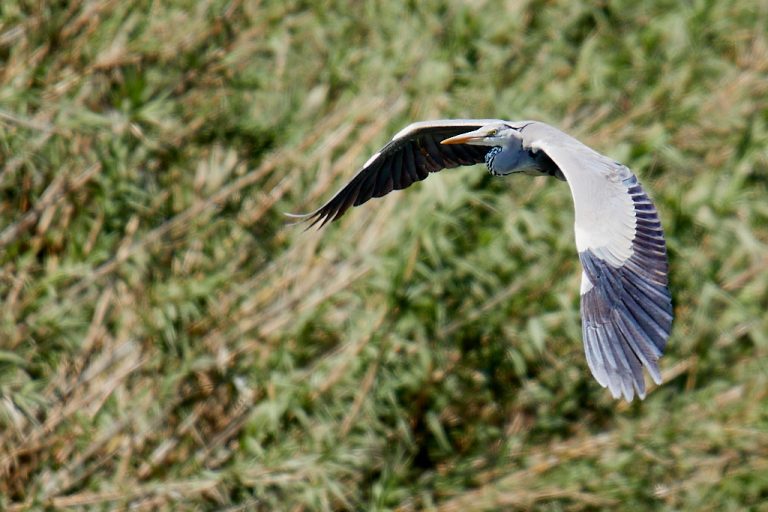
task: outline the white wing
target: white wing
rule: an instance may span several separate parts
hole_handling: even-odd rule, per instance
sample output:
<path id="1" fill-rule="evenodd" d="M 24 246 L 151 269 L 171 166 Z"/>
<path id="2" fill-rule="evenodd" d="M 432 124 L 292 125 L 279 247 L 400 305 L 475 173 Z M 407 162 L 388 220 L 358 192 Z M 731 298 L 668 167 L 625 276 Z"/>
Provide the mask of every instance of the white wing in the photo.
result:
<path id="1" fill-rule="evenodd" d="M 662 354 L 671 330 L 673 315 L 668 283 L 668 264 L 663 232 L 656 210 L 633 173 L 625 166 L 596 152 L 575 139 L 543 123 L 533 122 L 523 128 L 524 145 L 535 151 L 543 151 L 556 163 L 566 178 L 573 196 L 575 211 L 575 239 L 583 269 L 581 292 L 581 308 L 584 345 L 589 366 L 595 378 L 617 398 L 622 395 L 630 402 L 636 392 L 642 399 L 646 395 L 642 369 L 643 365 L 656 383 L 662 382 L 657 362 Z"/>

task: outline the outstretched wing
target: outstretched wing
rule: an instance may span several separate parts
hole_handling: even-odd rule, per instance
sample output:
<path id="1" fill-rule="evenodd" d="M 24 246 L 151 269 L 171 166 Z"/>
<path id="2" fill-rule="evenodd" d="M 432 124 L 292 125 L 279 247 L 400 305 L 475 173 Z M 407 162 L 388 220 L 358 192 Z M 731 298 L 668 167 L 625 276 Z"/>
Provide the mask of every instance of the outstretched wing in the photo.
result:
<path id="1" fill-rule="evenodd" d="M 668 263 L 664 236 L 656 209 L 633 174 L 627 167 L 594 151 L 575 139 L 543 123 L 525 127 L 523 134 L 530 149 L 544 151 L 561 170 L 570 186 L 575 206 L 575 238 L 583 268 L 581 291 L 581 306 L 583 341 L 589 366 L 594 377 L 617 398 L 622 395 L 630 402 L 636 393 L 641 399 L 646 395 L 642 366 L 646 369 L 657 384 L 662 383 L 657 361 L 662 355 L 672 327 L 673 313 L 670 293 L 668 289 Z"/>
<path id="2" fill-rule="evenodd" d="M 372 198 L 384 196 L 393 190 L 403 189 L 418 181 L 425 179 L 429 173 L 437 172 L 443 169 L 482 163 L 489 147 L 459 144 L 453 145 L 440 145 L 441 140 L 477 129 L 487 124 L 501 121 L 490 119 L 457 119 L 455 120 L 441 120 L 413 123 L 395 135 L 391 141 L 369 159 L 352 179 L 321 207 L 308 214 L 290 216 L 311 221 L 310 227 L 319 222 L 321 226 L 327 222 L 335 220 L 351 207 L 360 205 Z"/>

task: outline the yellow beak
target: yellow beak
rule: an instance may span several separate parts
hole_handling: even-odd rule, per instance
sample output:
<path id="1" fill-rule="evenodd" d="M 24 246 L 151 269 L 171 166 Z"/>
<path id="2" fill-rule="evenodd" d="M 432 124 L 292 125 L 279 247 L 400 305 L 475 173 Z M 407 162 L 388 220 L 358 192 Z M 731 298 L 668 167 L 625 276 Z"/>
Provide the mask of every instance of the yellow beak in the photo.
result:
<path id="1" fill-rule="evenodd" d="M 474 141 L 478 140 L 482 140 L 487 134 L 480 130 L 476 130 L 471 132 L 460 134 L 446 139 L 441 141 L 441 144 L 465 144 Z"/>

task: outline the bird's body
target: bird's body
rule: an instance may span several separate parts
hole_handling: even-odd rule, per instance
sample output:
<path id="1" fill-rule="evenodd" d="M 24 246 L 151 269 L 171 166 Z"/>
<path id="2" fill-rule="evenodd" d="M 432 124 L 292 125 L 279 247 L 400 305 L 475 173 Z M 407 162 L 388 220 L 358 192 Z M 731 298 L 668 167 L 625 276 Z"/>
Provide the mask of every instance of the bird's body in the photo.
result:
<path id="1" fill-rule="evenodd" d="M 625 166 L 595 151 L 574 138 L 549 125 L 535 121 L 518 121 L 457 119 L 414 123 L 402 130 L 380 151 L 373 155 L 356 175 L 322 207 L 302 217 L 321 225 L 338 218 L 349 208 L 407 186 L 445 168 L 485 163 L 490 173 L 501 176 L 516 173 L 551 176 L 569 183 L 575 206 L 575 241 L 582 265 L 581 306 L 584 346 L 590 368 L 596 380 L 616 397 L 623 395 L 630 402 L 636 393 L 643 399 L 645 391 L 642 367 L 646 368 L 656 384 L 662 382 L 657 363 L 663 352 L 671 329 L 673 316 L 667 276 L 668 267 L 665 242 L 658 214 L 633 173 Z"/>

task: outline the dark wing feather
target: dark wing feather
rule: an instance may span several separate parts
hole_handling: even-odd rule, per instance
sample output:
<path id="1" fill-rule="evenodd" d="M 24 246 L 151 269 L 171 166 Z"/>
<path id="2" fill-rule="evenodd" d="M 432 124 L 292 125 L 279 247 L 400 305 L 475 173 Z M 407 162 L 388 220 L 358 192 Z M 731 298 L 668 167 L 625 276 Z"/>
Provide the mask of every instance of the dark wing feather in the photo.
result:
<path id="1" fill-rule="evenodd" d="M 330 221 L 336 220 L 351 207 L 360 205 L 373 198 L 381 197 L 393 191 L 406 188 L 418 181 L 424 180 L 429 174 L 447 168 L 482 163 L 490 147 L 467 145 L 440 145 L 441 140 L 477 129 L 496 120 L 447 120 L 414 123 L 399 133 L 364 165 L 362 169 L 324 205 L 309 214 L 290 216 L 309 220 L 310 226 L 320 223 L 321 226 Z"/>

